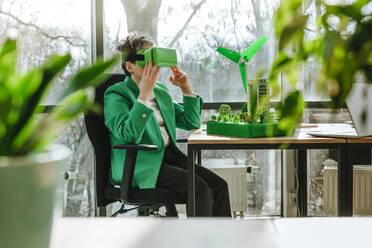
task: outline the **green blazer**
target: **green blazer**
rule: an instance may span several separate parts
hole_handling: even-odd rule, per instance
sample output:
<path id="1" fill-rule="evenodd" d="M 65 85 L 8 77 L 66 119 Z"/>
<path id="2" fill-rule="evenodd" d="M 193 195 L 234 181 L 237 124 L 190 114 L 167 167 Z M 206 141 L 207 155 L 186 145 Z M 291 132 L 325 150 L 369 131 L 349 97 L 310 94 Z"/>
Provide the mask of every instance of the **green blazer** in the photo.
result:
<path id="1" fill-rule="evenodd" d="M 155 188 L 165 148 L 163 140 L 159 126 L 153 113 L 154 110 L 137 101 L 140 90 L 130 77 L 126 77 L 124 81 L 111 86 L 105 91 L 104 98 L 104 112 L 105 124 L 109 130 L 111 146 L 118 144 L 149 144 L 156 145 L 159 149 L 150 151 L 138 151 L 132 186 L 142 188 Z M 199 96 L 195 97 L 183 96 L 183 106 L 178 104 L 173 101 L 166 86 L 162 83 L 156 82 L 154 89 L 154 95 L 160 111 L 164 120 L 171 142 L 176 143 L 176 127 L 186 130 L 192 130 L 200 127 L 201 123 L 201 112 L 202 100 Z M 120 184 L 122 177 L 126 150 L 112 149 L 111 156 L 111 168 L 109 180 L 111 184 Z"/>

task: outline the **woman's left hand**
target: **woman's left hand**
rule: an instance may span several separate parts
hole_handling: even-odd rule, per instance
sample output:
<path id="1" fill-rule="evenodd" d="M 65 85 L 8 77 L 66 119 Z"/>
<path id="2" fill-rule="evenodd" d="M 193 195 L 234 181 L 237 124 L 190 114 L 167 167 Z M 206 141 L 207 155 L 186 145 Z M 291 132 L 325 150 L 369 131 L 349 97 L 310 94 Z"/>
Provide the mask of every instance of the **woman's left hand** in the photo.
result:
<path id="1" fill-rule="evenodd" d="M 171 67 L 172 73 L 173 73 L 173 77 L 170 77 L 170 79 L 171 83 L 181 88 L 183 92 L 184 93 L 188 94 L 192 94 L 192 91 L 190 86 L 188 80 L 187 74 L 183 72 L 176 66 L 177 67 Z"/>

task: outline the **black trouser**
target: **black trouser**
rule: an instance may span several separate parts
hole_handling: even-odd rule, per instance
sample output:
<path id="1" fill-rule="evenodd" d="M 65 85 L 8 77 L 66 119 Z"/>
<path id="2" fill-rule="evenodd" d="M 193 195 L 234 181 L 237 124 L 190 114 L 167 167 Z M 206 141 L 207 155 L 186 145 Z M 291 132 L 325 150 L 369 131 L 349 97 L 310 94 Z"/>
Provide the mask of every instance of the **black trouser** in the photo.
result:
<path id="1" fill-rule="evenodd" d="M 228 189 L 227 183 L 220 177 L 208 169 L 198 165 L 195 165 L 195 194 L 196 200 L 195 204 L 196 216 L 212 216 L 231 217 L 231 213 Z M 165 151 L 162 164 L 157 181 L 157 187 L 175 190 L 184 197 L 185 201 L 187 201 L 187 157 L 175 149 L 173 144 L 170 144 Z"/>

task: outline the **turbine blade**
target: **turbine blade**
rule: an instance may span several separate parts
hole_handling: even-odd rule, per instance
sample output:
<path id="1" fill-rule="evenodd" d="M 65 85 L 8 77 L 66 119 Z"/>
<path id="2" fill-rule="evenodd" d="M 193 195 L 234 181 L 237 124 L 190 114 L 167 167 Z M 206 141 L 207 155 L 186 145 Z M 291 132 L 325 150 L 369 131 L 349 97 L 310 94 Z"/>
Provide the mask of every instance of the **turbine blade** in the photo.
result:
<path id="1" fill-rule="evenodd" d="M 219 47 L 215 50 L 218 52 L 231 60 L 236 63 L 238 63 L 241 57 L 241 54 L 238 52 L 230 50 L 226 48 Z"/>
<path id="2" fill-rule="evenodd" d="M 264 36 L 263 36 L 256 41 L 249 47 L 241 53 L 241 55 L 247 62 L 251 60 L 251 59 L 258 51 L 266 41 L 268 39 Z"/>
<path id="3" fill-rule="evenodd" d="M 242 80 L 245 93 L 247 94 L 247 89 L 246 76 L 245 63 L 240 63 L 239 66 Z"/>

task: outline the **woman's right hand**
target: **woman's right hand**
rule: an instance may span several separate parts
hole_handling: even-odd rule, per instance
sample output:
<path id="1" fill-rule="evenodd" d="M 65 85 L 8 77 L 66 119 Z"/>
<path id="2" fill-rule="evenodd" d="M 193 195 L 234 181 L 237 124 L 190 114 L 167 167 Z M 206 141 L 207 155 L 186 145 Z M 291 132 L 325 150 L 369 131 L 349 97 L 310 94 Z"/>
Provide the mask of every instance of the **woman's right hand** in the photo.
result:
<path id="1" fill-rule="evenodd" d="M 157 80 L 160 69 L 157 65 L 152 63 L 152 61 L 148 61 L 150 62 L 147 62 L 144 69 L 142 78 L 139 86 L 140 92 L 138 99 L 145 101 L 149 100 L 150 97 L 154 87 L 155 83 Z"/>

